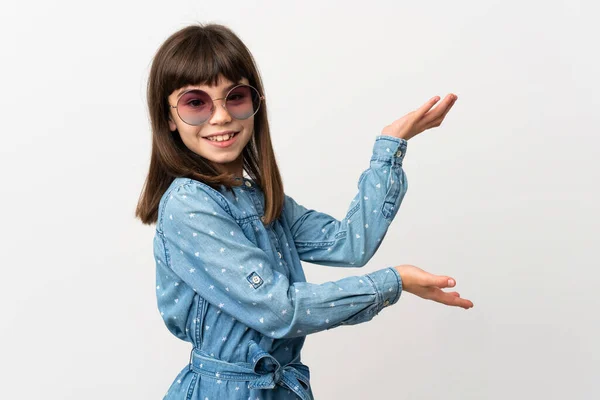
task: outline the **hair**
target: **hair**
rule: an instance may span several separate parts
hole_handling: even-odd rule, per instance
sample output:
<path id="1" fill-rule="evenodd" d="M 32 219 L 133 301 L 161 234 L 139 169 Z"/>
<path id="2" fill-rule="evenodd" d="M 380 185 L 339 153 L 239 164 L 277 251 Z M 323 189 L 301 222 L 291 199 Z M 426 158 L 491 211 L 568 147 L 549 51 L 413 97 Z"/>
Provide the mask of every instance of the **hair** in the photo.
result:
<path id="1" fill-rule="evenodd" d="M 220 74 L 235 83 L 244 77 L 264 96 L 264 90 L 258 69 L 250 52 L 241 40 L 230 28 L 214 23 L 206 25 L 199 23 L 181 29 L 170 36 L 160 47 L 153 58 L 147 85 L 147 99 L 152 132 L 152 144 L 149 170 L 134 214 L 145 224 L 157 223 L 158 207 L 162 196 L 176 177 L 186 177 L 200 181 L 217 190 L 222 184 L 228 189 L 239 184 L 230 173 L 220 174 L 208 160 L 187 148 L 181 138 L 178 131 L 171 132 L 168 123 L 169 108 L 168 97 L 173 91 L 188 85 L 217 84 Z M 283 209 L 284 197 L 283 185 L 272 146 L 265 102 L 263 101 L 254 118 L 254 133 L 242 152 L 243 168 L 264 193 L 265 208 L 264 223 L 268 224 L 279 217 Z"/>

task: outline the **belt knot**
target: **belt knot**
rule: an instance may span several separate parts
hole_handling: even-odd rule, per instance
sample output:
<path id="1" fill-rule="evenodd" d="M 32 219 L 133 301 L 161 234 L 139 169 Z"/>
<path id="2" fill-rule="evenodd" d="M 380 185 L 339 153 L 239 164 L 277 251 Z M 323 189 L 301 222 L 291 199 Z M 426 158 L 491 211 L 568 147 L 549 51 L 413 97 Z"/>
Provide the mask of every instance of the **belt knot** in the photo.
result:
<path id="1" fill-rule="evenodd" d="M 192 349 L 192 359 L 190 365 L 191 369 L 200 374 L 217 377 L 221 380 L 247 380 L 249 389 L 273 389 L 278 385 L 286 387 L 297 395 L 303 400 L 312 400 L 309 390 L 310 386 L 310 373 L 307 366 L 299 362 L 291 362 L 282 366 L 273 356 L 258 345 L 254 340 L 250 340 L 248 352 L 250 363 L 229 363 L 203 354 L 197 349 Z"/>

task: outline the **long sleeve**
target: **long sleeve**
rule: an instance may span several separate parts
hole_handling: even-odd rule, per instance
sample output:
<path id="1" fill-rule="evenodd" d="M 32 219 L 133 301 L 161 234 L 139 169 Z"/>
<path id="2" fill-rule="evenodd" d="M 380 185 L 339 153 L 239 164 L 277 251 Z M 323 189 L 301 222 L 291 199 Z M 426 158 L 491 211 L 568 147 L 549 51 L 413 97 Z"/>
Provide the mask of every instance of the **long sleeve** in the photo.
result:
<path id="1" fill-rule="evenodd" d="M 286 276 L 275 269 L 273 258 L 245 236 L 242 228 L 230 213 L 226 200 L 197 182 L 192 181 L 174 188 L 165 200 L 159 220 L 161 229 L 157 227 L 168 266 L 185 283 L 209 302 L 248 326 L 267 336 L 277 338 L 303 336 L 344 324 L 349 325 L 369 321 L 385 307 L 397 302 L 401 294 L 402 284 L 400 276 L 394 268 L 387 268 L 363 275 L 347 277 L 337 281 L 318 284 L 303 282 L 290 282 Z"/>
<path id="2" fill-rule="evenodd" d="M 345 218 L 341 221 L 325 213 L 306 208 L 287 195 L 284 204 L 284 213 L 290 225 L 296 247 L 301 260 L 322 265 L 345 267 L 360 267 L 365 265 L 375 253 L 388 230 L 389 225 L 397 213 L 408 187 L 408 182 L 402 165 L 407 145 L 407 140 L 385 135 L 378 135 L 374 144 L 369 168 L 363 171 L 358 181 L 358 190 L 347 211 Z"/>

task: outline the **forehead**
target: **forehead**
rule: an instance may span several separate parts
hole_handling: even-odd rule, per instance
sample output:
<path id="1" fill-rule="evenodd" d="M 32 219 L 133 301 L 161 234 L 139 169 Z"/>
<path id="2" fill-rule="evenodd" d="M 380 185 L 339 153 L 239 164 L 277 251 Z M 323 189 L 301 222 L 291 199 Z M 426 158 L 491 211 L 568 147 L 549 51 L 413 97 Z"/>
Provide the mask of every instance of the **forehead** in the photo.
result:
<path id="1" fill-rule="evenodd" d="M 240 84 L 249 84 L 248 78 L 241 78 L 238 82 L 234 82 L 220 75 L 217 85 L 210 85 L 206 84 L 196 85 L 187 85 L 175 91 L 174 94 L 177 97 L 183 93 L 189 90 L 195 89 L 199 89 L 216 95 L 224 95 L 232 88 Z"/>

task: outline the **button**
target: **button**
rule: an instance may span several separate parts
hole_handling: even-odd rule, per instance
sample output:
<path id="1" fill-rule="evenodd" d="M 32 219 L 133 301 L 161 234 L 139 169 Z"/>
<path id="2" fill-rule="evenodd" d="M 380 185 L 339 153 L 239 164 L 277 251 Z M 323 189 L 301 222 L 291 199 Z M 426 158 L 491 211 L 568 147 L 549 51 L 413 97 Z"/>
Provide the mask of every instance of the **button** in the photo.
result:
<path id="1" fill-rule="evenodd" d="M 279 258 L 282 258 L 282 254 L 279 252 L 278 251 Z"/>
<path id="2" fill-rule="evenodd" d="M 247 280 L 250 282 L 251 286 L 252 287 L 256 289 L 262 285 L 263 283 L 263 279 L 255 272 L 257 271 L 253 271 L 252 273 L 247 276 Z"/>
<path id="3" fill-rule="evenodd" d="M 384 306 L 388 307 L 386 306 L 389 306 L 390 302 L 389 304 L 389 300 L 385 300 L 384 305 Z"/>
<path id="4" fill-rule="evenodd" d="M 400 150 L 398 150 L 395 154 L 396 157 L 400 157 L 402 155 L 402 151 Z"/>
<path id="5" fill-rule="evenodd" d="M 250 182 L 249 181 L 245 181 L 245 185 L 248 187 L 251 187 L 252 186 Z"/>
<path id="6" fill-rule="evenodd" d="M 265 218 L 266 217 L 262 216 L 260 218 L 263 223 L 265 222 Z"/>

